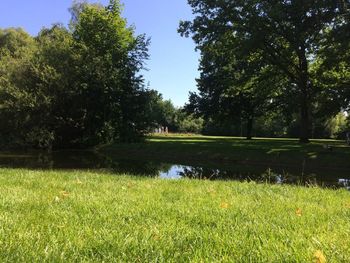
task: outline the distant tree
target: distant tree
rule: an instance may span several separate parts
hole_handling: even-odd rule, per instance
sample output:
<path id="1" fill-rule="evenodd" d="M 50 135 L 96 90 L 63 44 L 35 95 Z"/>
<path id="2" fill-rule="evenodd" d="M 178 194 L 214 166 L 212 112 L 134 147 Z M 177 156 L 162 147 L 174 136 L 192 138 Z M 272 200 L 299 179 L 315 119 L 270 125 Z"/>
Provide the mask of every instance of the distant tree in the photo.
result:
<path id="1" fill-rule="evenodd" d="M 148 106 L 146 111 L 147 113 L 148 122 L 151 123 L 150 128 L 151 133 L 155 128 L 164 127 L 168 127 L 169 132 L 195 133 L 201 133 L 203 126 L 203 120 L 191 114 L 189 114 L 182 108 L 175 107 L 171 100 L 164 100 L 162 95 L 158 92 L 154 90 L 148 90 Z"/>
<path id="2" fill-rule="evenodd" d="M 178 112 L 179 117 L 178 118 L 178 131 L 181 133 L 188 133 L 201 134 L 203 130 L 204 125 L 204 121 L 203 119 L 192 114 L 188 114 L 182 110 L 180 109 Z"/>
<path id="3" fill-rule="evenodd" d="M 177 122 L 177 114 L 178 110 L 173 104 L 170 100 L 164 100 L 162 95 L 158 91 L 152 90 L 148 90 L 148 108 L 147 113 L 152 130 L 155 128 L 159 128 L 160 126 L 164 127 L 168 127 L 172 132 L 177 131 L 178 127 Z"/>

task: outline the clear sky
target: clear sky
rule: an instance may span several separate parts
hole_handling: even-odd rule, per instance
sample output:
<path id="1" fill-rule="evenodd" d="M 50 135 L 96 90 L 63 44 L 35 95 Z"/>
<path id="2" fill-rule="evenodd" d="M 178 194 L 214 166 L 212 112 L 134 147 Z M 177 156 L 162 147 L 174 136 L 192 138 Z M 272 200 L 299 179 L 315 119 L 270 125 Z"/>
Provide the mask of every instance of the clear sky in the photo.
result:
<path id="1" fill-rule="evenodd" d="M 137 34 L 144 33 L 152 39 L 150 50 L 150 59 L 147 63 L 147 67 L 149 71 L 145 73 L 146 83 L 150 82 L 150 87 L 157 90 L 162 93 L 165 99 L 171 99 L 176 106 L 181 106 L 187 101 L 189 91 L 196 90 L 196 84 L 195 79 L 199 74 L 197 70 L 198 64 L 199 54 L 194 51 L 194 42 L 190 39 L 182 38 L 177 32 L 179 21 L 192 18 L 191 10 L 186 0 L 121 0 L 124 5 L 124 15 L 127 19 L 129 24 L 135 25 Z M 71 6 L 72 0 L 1 0 L 0 5 L 0 28 L 13 27 L 22 27 L 32 35 L 36 35 L 42 27 L 49 27 L 51 24 L 59 22 L 66 24 L 69 20 L 70 16 L 68 9 Z M 91 1 L 92 2 L 100 2 L 104 4 L 108 3 L 108 0 Z"/>

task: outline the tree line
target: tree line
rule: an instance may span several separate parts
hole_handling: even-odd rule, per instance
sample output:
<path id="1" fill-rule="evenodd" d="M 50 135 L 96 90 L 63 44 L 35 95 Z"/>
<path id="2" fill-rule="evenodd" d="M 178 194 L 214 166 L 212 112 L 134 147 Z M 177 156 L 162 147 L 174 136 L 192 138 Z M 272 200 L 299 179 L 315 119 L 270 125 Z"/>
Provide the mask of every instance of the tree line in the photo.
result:
<path id="1" fill-rule="evenodd" d="M 285 135 L 292 124 L 299 127 L 298 133 L 290 132 L 289 134 L 297 135 L 302 143 L 307 143 L 313 135 L 320 136 L 317 132 L 318 126 L 322 123 L 325 129 L 337 116 L 343 118 L 350 107 L 350 0 L 316 0 L 312 1 L 294 0 L 238 0 L 232 1 L 210 0 L 187 0 L 195 16 L 194 21 L 184 21 L 180 23 L 179 31 L 183 36 L 192 37 L 201 53 L 200 68 L 201 73 L 198 83 L 199 92 L 190 94 L 190 100 L 186 107 L 188 111 L 203 117 L 207 125 L 218 128 L 224 133 L 237 134 L 244 124 L 245 136 L 250 140 L 254 132 L 254 122 L 262 118 L 266 120 L 276 117 Z"/>
<path id="2" fill-rule="evenodd" d="M 210 0 L 187 0 L 195 15 L 194 21 L 181 21 L 179 29 L 181 35 L 193 38 L 201 55 L 199 70 L 198 92 L 190 94 L 189 102 L 182 108 L 178 108 L 156 91 L 145 86 L 142 74 L 148 57 L 149 38 L 144 35 L 137 35 L 122 16 L 120 0 L 111 0 L 107 6 L 79 1 L 75 1 L 70 9 L 71 19 L 67 27 L 59 23 L 41 30 L 37 36 L 31 36 L 22 29 L 10 28 L 0 30 L 0 147 L 5 148 L 59 148 L 86 147 L 113 142 L 131 142 L 140 140 L 148 133 L 161 126 L 166 127 L 173 132 L 190 132 L 214 135 L 244 135 L 249 139 L 255 136 L 282 137 L 299 137 L 301 142 L 308 142 L 309 138 L 340 136 L 350 128 L 347 113 L 350 108 L 350 45 L 349 0 L 279 1 L 245 0 L 230 1 Z"/>

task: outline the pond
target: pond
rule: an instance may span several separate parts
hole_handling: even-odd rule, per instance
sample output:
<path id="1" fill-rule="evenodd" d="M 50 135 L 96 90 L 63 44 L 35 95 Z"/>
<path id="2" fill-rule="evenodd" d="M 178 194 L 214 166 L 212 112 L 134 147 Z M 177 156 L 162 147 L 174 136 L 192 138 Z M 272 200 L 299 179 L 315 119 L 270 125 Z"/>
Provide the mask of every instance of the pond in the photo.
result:
<path id="1" fill-rule="evenodd" d="M 141 160 L 134 160 L 129 157 L 107 155 L 92 151 L 58 151 L 50 153 L 37 152 L 25 153 L 0 153 L 0 167 L 5 168 L 54 169 L 95 170 L 99 170 L 122 174 L 129 174 L 139 176 L 158 177 L 166 179 L 178 179 L 187 178 L 192 179 L 223 180 L 254 181 L 260 183 L 283 184 L 291 184 L 309 186 L 317 185 L 322 187 L 341 188 L 345 188 L 350 190 L 350 174 L 338 173 L 336 170 L 325 173 L 315 171 L 309 172 L 305 172 L 301 170 L 289 168 L 285 169 L 266 166 L 255 167 L 251 164 L 245 167 L 233 165 L 229 167 L 215 166 L 206 164 L 178 163 L 169 163 L 151 159 Z"/>

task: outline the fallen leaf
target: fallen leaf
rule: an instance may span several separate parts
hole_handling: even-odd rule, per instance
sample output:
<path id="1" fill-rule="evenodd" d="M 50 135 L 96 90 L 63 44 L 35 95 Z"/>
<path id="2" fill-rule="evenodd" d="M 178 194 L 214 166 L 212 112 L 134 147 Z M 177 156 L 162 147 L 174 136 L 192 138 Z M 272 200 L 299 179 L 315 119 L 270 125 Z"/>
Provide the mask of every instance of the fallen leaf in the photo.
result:
<path id="1" fill-rule="evenodd" d="M 229 204 L 226 202 L 222 202 L 220 205 L 220 207 L 224 209 L 228 209 L 229 208 Z"/>
<path id="2" fill-rule="evenodd" d="M 296 211 L 296 215 L 300 217 L 302 216 L 302 211 L 299 207 Z"/>
<path id="3" fill-rule="evenodd" d="M 318 250 L 314 253 L 314 257 L 315 263 L 326 263 L 326 257 L 324 255 L 322 251 Z"/>
<path id="4" fill-rule="evenodd" d="M 66 191 L 62 191 L 61 190 L 60 195 L 65 198 L 69 196 L 69 193 Z"/>

